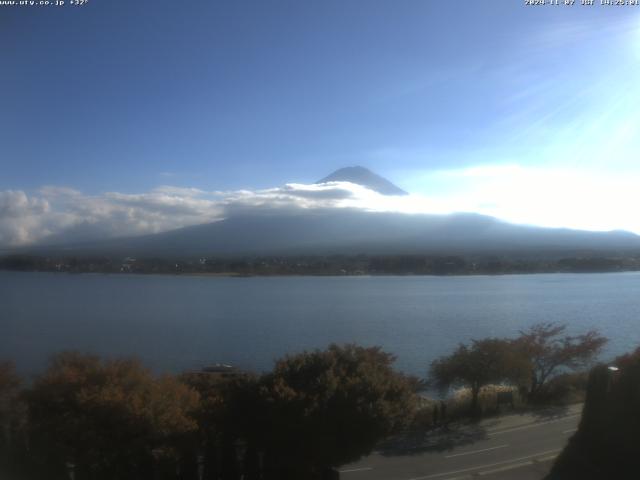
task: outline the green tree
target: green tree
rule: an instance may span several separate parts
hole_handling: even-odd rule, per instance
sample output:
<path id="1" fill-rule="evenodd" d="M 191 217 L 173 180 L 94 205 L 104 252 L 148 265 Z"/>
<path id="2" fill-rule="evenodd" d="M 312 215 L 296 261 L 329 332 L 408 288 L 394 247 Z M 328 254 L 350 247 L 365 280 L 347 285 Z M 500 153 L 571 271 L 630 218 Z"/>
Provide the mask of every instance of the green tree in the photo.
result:
<path id="1" fill-rule="evenodd" d="M 239 373 L 229 377 L 211 374 L 204 371 L 181 374 L 181 381 L 188 385 L 200 394 L 200 404 L 195 413 L 198 425 L 198 443 L 196 447 L 204 457 L 207 474 L 213 474 L 224 479 L 237 478 L 238 464 L 237 453 L 242 446 L 248 453 L 246 461 L 255 471 L 257 467 L 257 436 L 262 435 L 256 417 L 260 405 L 258 389 L 258 380 L 254 375 L 247 373 Z"/>
<path id="2" fill-rule="evenodd" d="M 152 466 L 152 456 L 171 456 L 180 438 L 196 430 L 196 423 L 190 414 L 198 406 L 199 396 L 195 391 L 170 376 L 155 377 L 136 360 L 124 359 L 104 361 L 95 356 L 67 352 L 54 356 L 49 368 L 34 384 L 27 394 L 32 444 L 50 473 L 48 478 L 56 478 L 56 472 L 62 472 L 66 461 L 75 463 L 80 471 L 86 471 L 93 478 L 112 478 L 127 479 L 147 475 Z"/>
<path id="3" fill-rule="evenodd" d="M 0 362 L 0 462 L 4 463 L 8 463 L 14 442 L 13 439 L 15 431 L 23 421 L 22 406 L 19 398 L 21 383 L 20 377 L 16 374 L 13 362 Z"/>
<path id="4" fill-rule="evenodd" d="M 534 398 L 545 386 L 548 381 L 560 372 L 586 367 L 599 353 L 608 340 L 593 329 L 581 335 L 573 336 L 565 334 L 567 326 L 563 324 L 553 323 L 539 323 L 520 333 L 520 337 L 516 339 L 514 343 L 517 349 L 526 359 L 528 363 L 529 375 L 528 389 L 530 398 Z"/>
<path id="5" fill-rule="evenodd" d="M 21 384 L 21 378 L 16 374 L 13 362 L 0 362 L 0 425 L 2 425 L 5 432 L 9 432 L 9 426 L 13 417 L 18 400 Z"/>
<path id="6" fill-rule="evenodd" d="M 640 443 L 637 436 L 640 428 L 640 348 L 633 352 L 619 357 L 610 365 L 598 364 L 590 370 L 584 406 L 577 432 L 570 439 L 553 466 L 547 478 L 551 480 L 568 479 L 593 480 L 606 479 L 636 479 L 640 470 Z"/>
<path id="7" fill-rule="evenodd" d="M 513 344 L 510 340 L 495 338 L 489 338 L 480 340 L 472 340 L 470 345 L 460 344 L 453 353 L 435 360 L 431 364 L 429 377 L 434 385 L 443 390 L 455 386 L 465 386 L 471 389 L 472 400 L 470 410 L 473 415 L 479 414 L 478 396 L 482 387 L 491 383 L 497 383 L 510 380 L 516 380 L 522 376 L 524 366 L 522 358 L 514 348 Z"/>
<path id="8" fill-rule="evenodd" d="M 318 350 L 285 357 L 277 362 L 273 371 L 261 380 L 262 414 L 257 426 L 265 435 L 262 447 L 266 452 L 266 458 L 272 468 L 279 469 L 278 478 L 313 479 L 325 468 L 337 466 L 357 459 L 370 452 L 380 439 L 402 426 L 410 417 L 415 407 L 416 398 L 409 379 L 393 370 L 394 357 L 377 347 L 365 348 L 350 344 L 344 346 L 332 345 L 322 351 Z"/>

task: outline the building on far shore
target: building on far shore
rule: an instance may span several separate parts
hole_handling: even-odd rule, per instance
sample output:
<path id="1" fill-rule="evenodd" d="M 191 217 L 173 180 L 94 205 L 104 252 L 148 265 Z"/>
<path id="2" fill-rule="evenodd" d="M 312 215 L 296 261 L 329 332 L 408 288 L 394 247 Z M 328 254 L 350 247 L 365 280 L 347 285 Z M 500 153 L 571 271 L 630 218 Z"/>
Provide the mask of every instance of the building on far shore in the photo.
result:
<path id="1" fill-rule="evenodd" d="M 203 367 L 199 370 L 190 372 L 192 374 L 202 375 L 221 380 L 229 380 L 247 375 L 248 373 L 230 364 L 217 363 Z"/>

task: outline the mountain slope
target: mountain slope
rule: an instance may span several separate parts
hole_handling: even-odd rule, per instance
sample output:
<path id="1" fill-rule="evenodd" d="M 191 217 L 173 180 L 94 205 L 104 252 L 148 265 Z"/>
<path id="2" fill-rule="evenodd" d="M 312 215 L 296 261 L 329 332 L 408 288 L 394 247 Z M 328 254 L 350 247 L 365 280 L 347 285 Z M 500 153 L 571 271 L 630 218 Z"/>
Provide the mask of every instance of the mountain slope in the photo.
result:
<path id="1" fill-rule="evenodd" d="M 640 249 L 640 237 L 626 232 L 589 232 L 564 229 L 549 229 L 508 224 L 490 217 L 474 214 L 431 215 L 417 214 L 382 213 L 332 209 L 299 213 L 280 213 L 239 215 L 217 222 L 189 227 L 153 235 L 118 239 L 96 243 L 89 243 L 37 250 L 70 254 L 112 254 L 142 257 L 187 257 L 204 256 L 316 254 L 343 254 L 458 253 L 555 251 Z"/>
<path id="2" fill-rule="evenodd" d="M 96 241 L 96 228 L 85 224 L 76 226 L 71 237 L 68 231 L 58 237 L 50 237 L 48 247 L 33 247 L 22 251 L 68 255 L 115 255 L 145 257 L 180 257 L 254 255 L 394 254 L 413 253 L 507 253 L 606 251 L 640 250 L 640 237 L 627 232 L 593 232 L 514 225 L 486 216 L 471 213 L 443 215 L 378 212 L 340 208 L 305 208 L 276 205 L 253 206 L 250 210 L 228 210 L 228 217 L 218 222 L 187 227 L 156 234 Z M 346 181 L 358 184 L 386 195 L 402 195 L 407 194 L 387 180 L 362 167 L 348 167 L 336 171 L 318 182 Z M 63 242 L 63 238 L 76 238 L 74 243 Z"/>

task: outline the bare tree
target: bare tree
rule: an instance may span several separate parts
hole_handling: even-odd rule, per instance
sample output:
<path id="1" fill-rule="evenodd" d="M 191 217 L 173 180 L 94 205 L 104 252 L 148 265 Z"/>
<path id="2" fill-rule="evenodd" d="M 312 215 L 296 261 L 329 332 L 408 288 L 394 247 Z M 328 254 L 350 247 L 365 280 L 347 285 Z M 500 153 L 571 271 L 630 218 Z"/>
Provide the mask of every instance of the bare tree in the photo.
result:
<path id="1" fill-rule="evenodd" d="M 587 366 L 599 353 L 607 341 L 607 339 L 594 330 L 575 336 L 565 335 L 567 325 L 549 322 L 534 325 L 527 330 L 520 332 L 520 337 L 515 340 L 514 344 L 519 352 L 524 355 L 529 363 L 530 374 L 529 389 L 530 398 L 535 397 L 545 385 L 548 380 L 563 370 L 571 370 Z"/>

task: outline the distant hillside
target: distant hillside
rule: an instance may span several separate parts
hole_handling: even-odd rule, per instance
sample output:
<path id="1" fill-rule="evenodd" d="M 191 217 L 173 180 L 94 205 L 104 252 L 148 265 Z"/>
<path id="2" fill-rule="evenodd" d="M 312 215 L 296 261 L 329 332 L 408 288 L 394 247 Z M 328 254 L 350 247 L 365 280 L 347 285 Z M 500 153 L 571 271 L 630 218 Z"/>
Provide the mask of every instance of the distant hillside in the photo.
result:
<path id="1" fill-rule="evenodd" d="M 470 213 L 461 213 L 445 215 L 371 212 L 359 209 L 331 208 L 270 208 L 266 206 L 247 211 L 237 210 L 224 220 L 144 236 L 110 239 L 96 226 L 81 224 L 48 239 L 47 245 L 2 252 L 0 254 L 21 253 L 62 256 L 93 255 L 180 258 L 204 256 L 283 255 L 343 255 L 462 254 L 554 252 L 574 256 L 580 252 L 610 252 L 640 250 L 640 236 L 626 232 L 594 232 L 515 225 L 487 216 Z M 386 195 L 406 195 L 404 191 L 368 169 L 356 166 L 338 170 L 318 182 L 346 181 L 358 184 Z"/>
<path id="2" fill-rule="evenodd" d="M 110 254 L 138 256 L 171 256 L 188 257 L 195 256 L 337 254 L 474 253 L 494 251 L 524 252 L 534 250 L 600 250 L 604 251 L 640 249 L 640 237 L 626 232 L 591 232 L 562 229 L 549 229 L 509 224 L 490 217 L 474 214 L 428 215 L 422 214 L 379 213 L 340 209 L 328 209 L 289 213 L 268 213 L 233 216 L 218 222 L 188 227 L 158 234 L 94 242 L 78 243 L 61 247 L 43 247 L 28 249 L 35 253 L 78 254 Z"/>
<path id="3" fill-rule="evenodd" d="M 361 166 L 350 167 L 342 168 L 334 172 L 315 183 L 322 183 L 338 181 L 345 181 L 364 186 L 383 195 L 407 195 L 408 193 L 398 187 L 388 180 Z"/>

